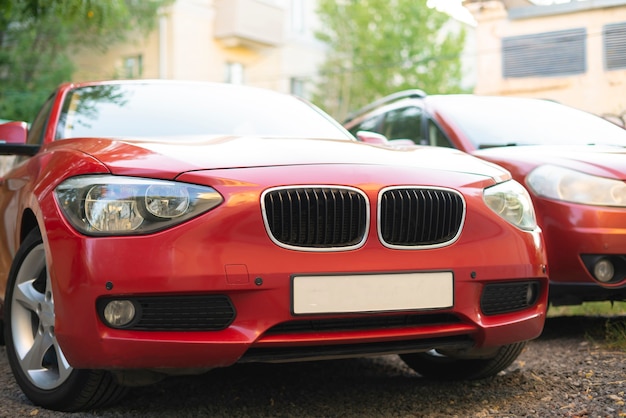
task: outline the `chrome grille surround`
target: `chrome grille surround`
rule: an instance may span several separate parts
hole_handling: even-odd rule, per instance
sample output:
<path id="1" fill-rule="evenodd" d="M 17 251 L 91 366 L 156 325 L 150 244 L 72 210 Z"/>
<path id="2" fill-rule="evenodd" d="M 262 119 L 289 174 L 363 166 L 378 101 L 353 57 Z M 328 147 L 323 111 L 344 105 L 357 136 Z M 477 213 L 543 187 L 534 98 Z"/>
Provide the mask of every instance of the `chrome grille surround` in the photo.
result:
<path id="1" fill-rule="evenodd" d="M 330 185 L 299 185 L 276 187 L 264 191 L 261 196 L 262 215 L 267 233 L 275 244 L 284 248 L 302 251 L 346 251 L 361 247 L 365 242 L 369 233 L 370 215 L 369 200 L 365 193 L 354 187 Z"/>
<path id="2" fill-rule="evenodd" d="M 460 235 L 463 228 L 466 212 L 466 205 L 463 196 L 456 190 L 438 187 L 420 186 L 396 186 L 385 188 L 380 191 L 378 197 L 377 226 L 379 239 L 386 247 L 396 249 L 415 249 L 443 247 L 454 243 Z"/>

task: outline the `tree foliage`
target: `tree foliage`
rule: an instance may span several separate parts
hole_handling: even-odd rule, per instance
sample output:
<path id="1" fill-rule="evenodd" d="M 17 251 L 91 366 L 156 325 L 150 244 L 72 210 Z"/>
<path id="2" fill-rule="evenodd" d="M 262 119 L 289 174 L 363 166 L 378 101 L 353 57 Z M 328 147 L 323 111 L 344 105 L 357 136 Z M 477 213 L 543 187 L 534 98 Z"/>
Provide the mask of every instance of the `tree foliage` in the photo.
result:
<path id="1" fill-rule="evenodd" d="M 401 90 L 418 88 L 432 93 L 449 93 L 461 91 L 462 74 L 461 53 L 464 47 L 466 33 L 463 28 L 456 31 L 446 30 L 446 25 L 451 19 L 448 15 L 428 7 L 425 0 L 319 0 L 318 13 L 322 29 L 315 35 L 329 47 L 326 60 L 321 69 L 321 75 L 313 101 L 339 120 L 343 119 L 347 114 L 382 96 Z"/>
<path id="2" fill-rule="evenodd" d="M 158 9 L 168 4 L 173 0 L 0 0 L 0 119 L 31 120 L 42 103 L 58 84 L 71 80 L 74 68 L 70 59 L 71 54 L 77 47 L 104 50 L 112 44 L 125 40 L 129 35 L 143 36 L 156 25 Z"/>

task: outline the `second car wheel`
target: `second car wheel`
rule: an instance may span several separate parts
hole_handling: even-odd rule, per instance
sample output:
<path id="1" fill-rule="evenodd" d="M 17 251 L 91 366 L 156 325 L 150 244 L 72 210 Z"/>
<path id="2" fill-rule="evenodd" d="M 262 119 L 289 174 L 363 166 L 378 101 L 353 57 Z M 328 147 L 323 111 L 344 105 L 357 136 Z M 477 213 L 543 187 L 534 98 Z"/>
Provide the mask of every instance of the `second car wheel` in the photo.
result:
<path id="1" fill-rule="evenodd" d="M 473 380 L 485 378 L 495 375 L 510 366 L 516 358 L 520 355 L 526 344 L 524 341 L 516 344 L 507 345 L 497 348 L 492 355 L 473 358 L 466 356 L 462 356 L 456 357 L 450 354 L 446 355 L 433 350 L 428 352 L 405 354 L 400 355 L 401 359 L 411 368 L 424 377 L 432 379 L 443 380 Z"/>
<path id="2" fill-rule="evenodd" d="M 67 361 L 57 340 L 54 331 L 55 324 L 54 301 L 46 261 L 45 250 L 40 231 L 36 229 L 29 233 L 16 254 L 9 275 L 5 301 L 4 321 L 7 357 L 16 380 L 23 391 L 34 404 L 50 409 L 62 411 L 75 411 L 100 407 L 116 401 L 125 395 L 127 388 L 118 385 L 111 374 L 107 371 L 74 369 Z"/>

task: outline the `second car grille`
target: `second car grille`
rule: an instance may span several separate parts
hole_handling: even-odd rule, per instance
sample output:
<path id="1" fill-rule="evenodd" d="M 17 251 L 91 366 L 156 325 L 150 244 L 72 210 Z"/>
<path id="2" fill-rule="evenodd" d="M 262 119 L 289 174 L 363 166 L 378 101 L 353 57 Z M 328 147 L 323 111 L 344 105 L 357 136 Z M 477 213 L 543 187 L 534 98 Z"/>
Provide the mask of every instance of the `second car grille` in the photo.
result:
<path id="1" fill-rule="evenodd" d="M 383 191 L 380 200 L 380 223 L 379 228 L 381 239 L 384 243 L 392 247 L 398 246 L 403 247 L 432 246 L 443 245 L 454 240 L 460 232 L 464 217 L 464 202 L 460 194 L 451 190 L 431 188 L 393 188 Z"/>
<path id="2" fill-rule="evenodd" d="M 359 246 L 364 241 L 368 225 L 368 205 L 364 194 L 353 188 L 319 187 L 300 187 L 275 189 L 265 192 L 263 199 L 264 217 L 271 236 L 281 246 L 315 249 L 325 249 L 342 247 L 347 248 L 353 248 Z"/>

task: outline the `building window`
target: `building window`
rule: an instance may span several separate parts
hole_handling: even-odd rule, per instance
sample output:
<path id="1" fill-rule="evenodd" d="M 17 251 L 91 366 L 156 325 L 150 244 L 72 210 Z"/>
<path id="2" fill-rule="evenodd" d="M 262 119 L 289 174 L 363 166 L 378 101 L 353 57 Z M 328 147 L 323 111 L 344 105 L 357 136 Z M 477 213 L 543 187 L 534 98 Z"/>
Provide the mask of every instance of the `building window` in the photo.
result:
<path id="1" fill-rule="evenodd" d="M 129 79 L 138 78 L 142 76 L 143 69 L 142 60 L 142 55 L 136 55 L 134 56 L 128 56 L 123 59 L 123 65 L 124 77 Z"/>
<path id="2" fill-rule="evenodd" d="M 502 38 L 503 74 L 503 78 L 528 77 L 545 77 L 581 74 L 586 72 L 586 28 L 582 28 Z"/>
<path id="3" fill-rule="evenodd" d="M 605 67 L 607 70 L 626 69 L 626 22 L 620 23 L 608 24 L 603 27 L 604 59 L 605 61 Z"/>
<path id="4" fill-rule="evenodd" d="M 291 29 L 293 33 L 297 34 L 301 34 L 305 33 L 305 9 L 304 0 L 292 0 L 291 5 Z"/>
<path id="5" fill-rule="evenodd" d="M 242 63 L 232 62 L 227 62 L 225 69 L 225 82 L 233 84 L 243 84 L 243 78 L 244 69 Z"/>
<path id="6" fill-rule="evenodd" d="M 290 93 L 294 95 L 299 97 L 306 98 L 306 84 L 305 80 L 300 78 L 295 77 L 291 77 L 293 78 L 290 78 Z"/>

